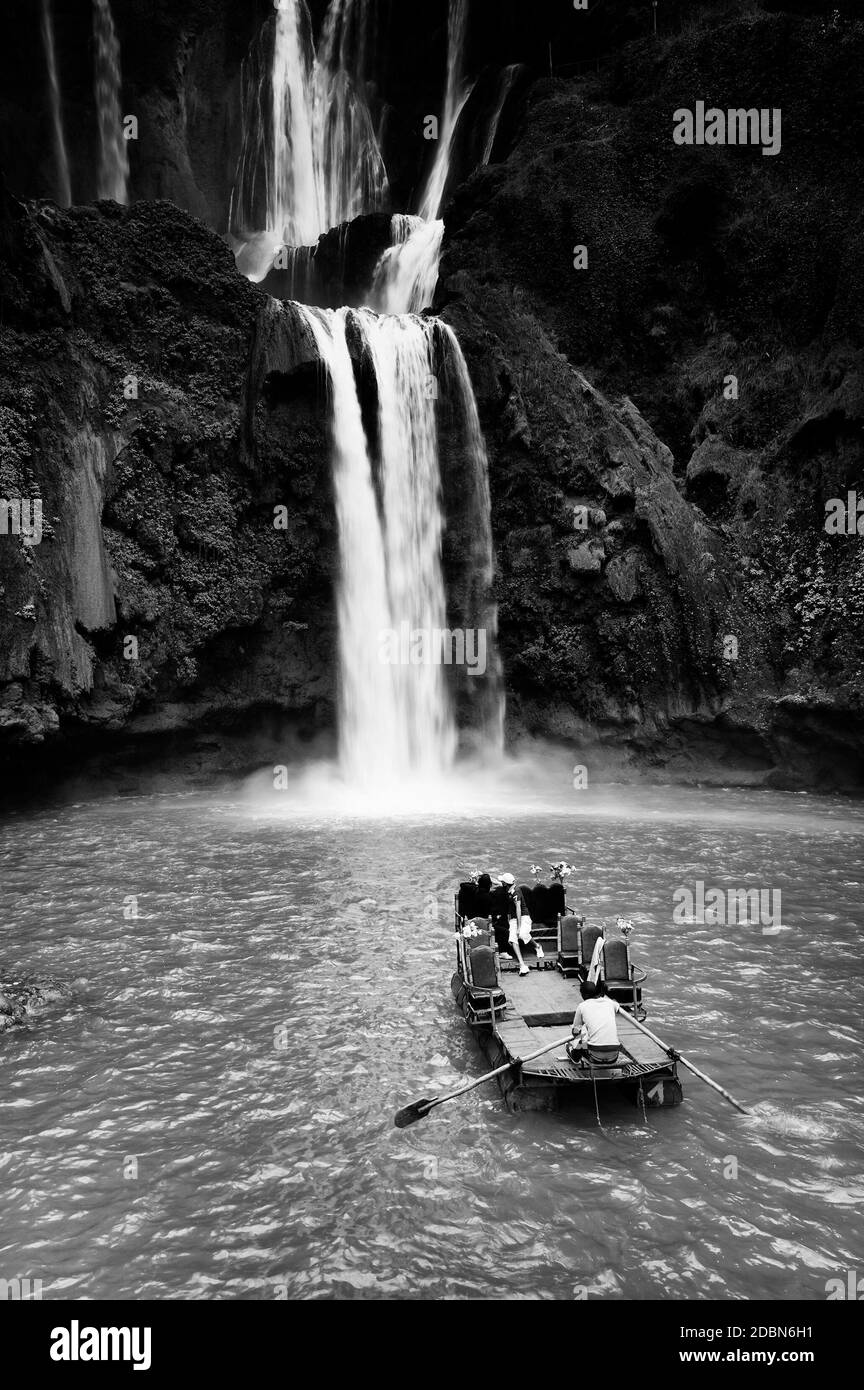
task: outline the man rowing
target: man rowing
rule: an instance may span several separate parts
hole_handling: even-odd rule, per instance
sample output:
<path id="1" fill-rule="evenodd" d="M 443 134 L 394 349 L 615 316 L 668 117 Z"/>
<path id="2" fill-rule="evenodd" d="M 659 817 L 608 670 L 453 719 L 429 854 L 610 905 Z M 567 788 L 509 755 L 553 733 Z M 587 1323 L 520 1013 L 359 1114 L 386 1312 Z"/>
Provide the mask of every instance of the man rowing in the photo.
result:
<path id="1" fill-rule="evenodd" d="M 614 1015 L 621 1011 L 618 1002 L 605 994 L 605 986 L 586 982 L 581 987 L 582 1001 L 575 1011 L 571 1032 L 574 1040 L 567 1044 L 567 1052 L 573 1062 L 577 1062 L 583 1057 L 600 1062 L 615 1062 L 621 1046 Z"/>

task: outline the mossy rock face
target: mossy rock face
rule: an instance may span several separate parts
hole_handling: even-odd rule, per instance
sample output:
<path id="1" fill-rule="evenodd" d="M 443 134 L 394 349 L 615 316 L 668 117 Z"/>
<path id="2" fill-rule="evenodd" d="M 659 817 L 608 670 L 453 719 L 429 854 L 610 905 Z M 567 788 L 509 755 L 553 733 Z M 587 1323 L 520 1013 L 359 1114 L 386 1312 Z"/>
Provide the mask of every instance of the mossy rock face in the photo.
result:
<path id="1" fill-rule="evenodd" d="M 317 719 L 333 697 L 332 575 L 335 553 L 327 405 L 296 317 L 281 309 L 274 329 L 270 303 L 239 276 L 223 241 L 168 203 L 74 209 L 64 214 L 44 204 L 26 208 L 7 196 L 1 212 L 6 258 L 0 258 L 8 314 L 0 333 L 0 358 L 9 368 L 0 385 L 2 495 L 39 500 L 43 517 L 42 542 L 28 547 L 18 535 L 0 538 L 0 753 L 12 773 L 47 742 L 62 761 L 64 744 L 88 732 L 195 728 L 203 718 L 260 706 Z"/>
<path id="2" fill-rule="evenodd" d="M 569 706 L 573 725 L 602 722 L 636 754 L 662 759 L 676 727 L 697 749 L 703 737 L 730 756 L 811 785 L 859 786 L 864 778 L 864 666 L 858 637 L 864 622 L 864 538 L 825 536 L 826 502 L 864 488 L 864 194 L 864 112 L 856 73 L 864 62 L 864 25 L 850 14 L 828 24 L 809 7 L 774 6 L 775 14 L 730 4 L 723 15 L 698 6 L 684 32 L 624 47 L 599 74 L 536 84 L 528 91 L 507 152 L 456 190 L 450 209 L 438 304 L 463 338 L 489 439 L 502 637 L 516 715 L 555 732 Z M 673 112 L 708 96 L 712 105 L 781 107 L 785 120 L 781 156 L 764 159 L 759 149 L 677 147 L 671 139 Z M 574 269 L 574 249 L 587 247 L 587 269 Z M 598 534 L 590 515 L 595 508 L 606 513 Z M 584 530 L 573 526 L 575 508 L 585 509 Z"/>

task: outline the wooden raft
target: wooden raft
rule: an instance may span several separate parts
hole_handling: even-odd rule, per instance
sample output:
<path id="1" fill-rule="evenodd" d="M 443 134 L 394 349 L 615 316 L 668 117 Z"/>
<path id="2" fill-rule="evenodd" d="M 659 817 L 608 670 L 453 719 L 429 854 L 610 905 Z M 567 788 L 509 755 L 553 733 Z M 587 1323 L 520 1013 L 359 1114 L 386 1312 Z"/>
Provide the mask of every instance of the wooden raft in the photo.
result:
<path id="1" fill-rule="evenodd" d="M 529 975 L 522 977 L 508 970 L 504 984 L 509 1006 L 496 1019 L 494 1032 L 511 1058 L 522 1058 L 551 1042 L 560 1041 L 561 1047 L 525 1065 L 522 1076 L 575 1081 L 584 1080 L 585 1072 L 564 1057 L 565 1045 L 570 1039 L 574 1012 L 581 1000 L 577 981 L 567 980 L 557 971 L 532 969 Z M 615 1017 L 622 1051 L 616 1069 L 618 1080 L 634 1079 L 670 1066 L 670 1060 L 666 1052 L 636 1028 L 623 1008 Z"/>

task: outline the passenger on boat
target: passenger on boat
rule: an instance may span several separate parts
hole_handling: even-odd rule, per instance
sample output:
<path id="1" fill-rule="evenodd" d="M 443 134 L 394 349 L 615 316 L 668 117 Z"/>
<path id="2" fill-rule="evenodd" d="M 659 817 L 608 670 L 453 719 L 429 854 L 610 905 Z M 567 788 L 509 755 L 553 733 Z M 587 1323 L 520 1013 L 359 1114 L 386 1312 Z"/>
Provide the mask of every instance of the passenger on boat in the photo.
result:
<path id="1" fill-rule="evenodd" d="M 521 923 L 521 903 L 515 887 L 515 879 L 512 874 L 506 873 L 500 876 L 499 886 L 492 890 L 490 897 L 492 909 L 492 923 L 499 952 L 517 958 L 520 967 L 519 974 L 526 976 L 529 972 L 521 953 L 519 935 Z"/>
<path id="2" fill-rule="evenodd" d="M 620 1044 L 615 1018 L 620 1009 L 618 1002 L 606 995 L 605 986 L 585 982 L 581 987 L 582 1002 L 576 1009 L 571 1030 L 574 1041 L 567 1044 L 567 1051 L 574 1062 L 585 1055 L 594 1060 L 612 1062 L 617 1060 Z"/>
<path id="3" fill-rule="evenodd" d="M 492 881 L 489 873 L 483 873 L 478 877 L 476 886 L 475 905 L 473 916 L 488 919 L 492 917 Z"/>

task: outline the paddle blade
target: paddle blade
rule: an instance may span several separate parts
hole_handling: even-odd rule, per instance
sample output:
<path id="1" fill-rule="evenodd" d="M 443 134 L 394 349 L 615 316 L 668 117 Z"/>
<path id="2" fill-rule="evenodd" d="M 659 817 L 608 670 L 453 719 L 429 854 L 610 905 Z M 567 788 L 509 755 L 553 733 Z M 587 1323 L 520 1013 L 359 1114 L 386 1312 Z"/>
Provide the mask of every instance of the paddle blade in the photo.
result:
<path id="1" fill-rule="evenodd" d="M 434 1103 L 432 1100 L 422 1099 L 400 1110 L 394 1118 L 394 1125 L 401 1130 L 414 1124 L 426 1116 Z"/>

